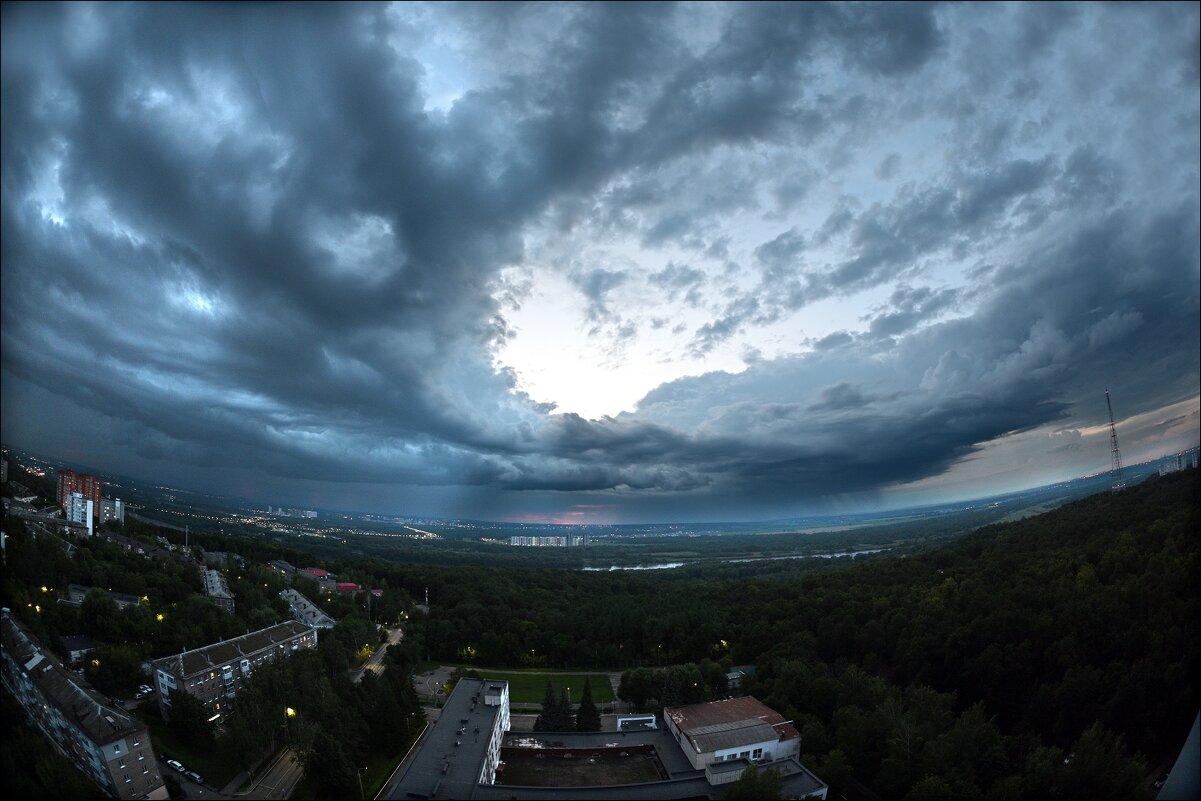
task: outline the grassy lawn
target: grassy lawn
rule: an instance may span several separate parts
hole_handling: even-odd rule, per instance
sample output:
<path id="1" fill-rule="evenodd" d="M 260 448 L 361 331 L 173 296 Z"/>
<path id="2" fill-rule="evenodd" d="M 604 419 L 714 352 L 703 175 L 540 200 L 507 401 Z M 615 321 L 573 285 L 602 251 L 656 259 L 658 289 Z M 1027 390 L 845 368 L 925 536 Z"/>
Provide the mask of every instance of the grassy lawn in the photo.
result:
<path id="1" fill-rule="evenodd" d="M 572 673 L 538 674 L 494 670 L 485 668 L 478 668 L 479 675 L 487 679 L 501 679 L 509 682 L 510 702 L 540 704 L 543 699 L 546 685 L 549 679 L 557 696 L 562 689 L 568 689 L 571 700 L 574 704 L 579 704 L 586 676 L 591 680 L 591 689 L 594 702 L 598 704 L 607 704 L 615 700 L 607 675 L 599 673 Z"/>

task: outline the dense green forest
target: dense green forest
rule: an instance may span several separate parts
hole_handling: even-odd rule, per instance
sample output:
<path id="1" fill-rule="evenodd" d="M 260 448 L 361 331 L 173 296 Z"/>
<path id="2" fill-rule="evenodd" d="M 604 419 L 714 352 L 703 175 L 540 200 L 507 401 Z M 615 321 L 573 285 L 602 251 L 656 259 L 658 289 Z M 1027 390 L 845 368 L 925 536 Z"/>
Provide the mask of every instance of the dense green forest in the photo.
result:
<path id="1" fill-rule="evenodd" d="M 4 579 L 4 597 L 40 636 L 89 632 L 111 651 L 101 663 L 119 665 L 232 634 L 282 613 L 275 597 L 280 580 L 261 567 L 272 558 L 324 566 L 348 580 L 385 589 L 385 604 L 365 605 L 363 596 L 331 599 L 341 623 L 316 657 L 296 664 L 323 662 L 328 680 L 303 679 L 321 690 L 304 719 L 340 744 L 351 763 L 373 750 L 362 738 L 344 734 L 356 710 L 412 709 L 404 678 L 420 658 L 493 666 L 626 669 L 622 698 L 646 708 L 718 697 L 725 693 L 723 665 L 754 664 L 758 671 L 745 689 L 779 710 L 802 730 L 804 760 L 838 792 L 856 782 L 887 796 L 1137 796 L 1146 770 L 1177 750 L 1199 706 L 1199 489 L 1196 470 L 1149 480 L 1122 493 L 1096 495 L 1033 518 L 955 534 L 941 522 L 886 532 L 853 531 L 831 544 L 892 544 L 887 552 L 867 557 L 732 563 L 701 562 L 672 570 L 613 573 L 525 567 L 425 564 L 359 556 L 317 540 L 302 549 L 264 539 L 203 534 L 192 539 L 207 548 L 243 554 L 249 564 L 234 581 L 239 614 L 225 616 L 198 593 L 194 574 L 161 562 L 131 560 L 101 541 L 86 542 L 71 559 L 50 539 L 29 537 L 14 523 Z M 395 620 L 428 588 L 432 611 L 409 620 L 404 643 L 386 677 L 397 686 L 350 690 L 337 675 L 354 662 L 353 645 L 372 621 Z M 164 627 L 138 607 L 114 615 L 104 598 L 90 597 L 81 609 L 34 607 L 44 582 L 91 584 L 149 596 L 151 610 L 166 608 L 176 625 Z M 343 769 L 326 776 L 314 762 L 314 782 L 331 789 L 347 780 Z M 133 524 L 125 533 L 148 539 L 161 532 Z M 797 547 L 783 535 L 759 546 Z M 238 736 L 251 742 L 267 735 L 250 728 Z M 255 719 L 231 720 L 230 735 Z"/>
<path id="2" fill-rule="evenodd" d="M 1161 757 L 1178 748 L 1199 706 L 1198 485 L 1196 470 L 1151 480 L 1121 493 L 1096 495 L 1035 518 L 986 527 L 944 546 L 821 571 L 772 565 L 770 573 L 756 576 L 754 564 L 742 575 L 712 581 L 672 570 L 644 576 L 529 570 L 393 568 L 391 580 L 414 587 L 427 583 L 438 602 L 412 633 L 432 659 L 461 659 L 474 652 L 479 663 L 576 667 L 677 663 L 719 659 L 759 666 L 751 691 L 802 726 L 806 754 L 833 784 L 850 775 L 888 795 L 1074 795 L 1095 784 L 1080 765 L 1106 764 L 1107 796 L 1133 793 L 1143 767 L 1133 756 Z"/>

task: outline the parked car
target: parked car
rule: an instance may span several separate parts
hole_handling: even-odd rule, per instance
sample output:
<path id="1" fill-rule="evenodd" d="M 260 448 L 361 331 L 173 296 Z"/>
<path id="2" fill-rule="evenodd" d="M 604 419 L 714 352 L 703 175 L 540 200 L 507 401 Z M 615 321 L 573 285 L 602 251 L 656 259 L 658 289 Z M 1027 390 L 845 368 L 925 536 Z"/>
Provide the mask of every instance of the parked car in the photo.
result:
<path id="1" fill-rule="evenodd" d="M 202 777 L 197 772 L 193 771 L 188 771 L 185 775 L 194 782 L 198 784 L 203 784 Z"/>
<path id="2" fill-rule="evenodd" d="M 144 684 L 139 687 L 139 691 L 143 693 L 148 696 L 154 693 L 154 689 L 150 686 Z"/>
<path id="3" fill-rule="evenodd" d="M 168 766 L 181 773 L 185 773 L 185 768 L 181 763 L 173 759 L 169 759 L 165 761 Z"/>

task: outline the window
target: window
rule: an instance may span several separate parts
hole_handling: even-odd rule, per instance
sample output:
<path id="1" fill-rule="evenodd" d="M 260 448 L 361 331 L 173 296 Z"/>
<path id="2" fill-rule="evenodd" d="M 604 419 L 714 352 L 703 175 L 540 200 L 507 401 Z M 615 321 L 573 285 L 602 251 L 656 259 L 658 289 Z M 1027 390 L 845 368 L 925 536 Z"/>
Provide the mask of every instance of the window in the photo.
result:
<path id="1" fill-rule="evenodd" d="M 763 748 L 758 748 L 753 751 L 752 755 L 752 759 L 757 760 L 761 759 L 763 755 Z"/>
<path id="2" fill-rule="evenodd" d="M 119 761 L 119 765 L 117 766 L 121 769 L 123 769 L 126 767 L 125 760 L 123 759 Z"/>
<path id="3" fill-rule="evenodd" d="M 140 740 L 137 735 L 136 737 L 135 735 L 133 742 L 133 746 L 137 746 L 140 745 Z"/>
<path id="4" fill-rule="evenodd" d="M 138 755 L 138 760 L 140 761 L 144 760 L 144 756 L 143 752 L 139 750 Z"/>
<path id="5" fill-rule="evenodd" d="M 739 754 L 740 759 L 741 758 L 748 758 L 750 754 L 750 752 L 748 751 L 744 751 Z"/>
<path id="6" fill-rule="evenodd" d="M 120 743 L 115 743 L 113 746 L 113 753 L 116 755 L 121 753 L 121 747 Z"/>
<path id="7" fill-rule="evenodd" d="M 148 774 L 149 770 L 147 766 L 143 766 L 142 772 L 143 774 L 144 775 Z"/>
<path id="8" fill-rule="evenodd" d="M 128 783 L 132 781 L 131 776 L 130 778 L 129 774 L 124 774 L 123 777 L 125 783 Z"/>

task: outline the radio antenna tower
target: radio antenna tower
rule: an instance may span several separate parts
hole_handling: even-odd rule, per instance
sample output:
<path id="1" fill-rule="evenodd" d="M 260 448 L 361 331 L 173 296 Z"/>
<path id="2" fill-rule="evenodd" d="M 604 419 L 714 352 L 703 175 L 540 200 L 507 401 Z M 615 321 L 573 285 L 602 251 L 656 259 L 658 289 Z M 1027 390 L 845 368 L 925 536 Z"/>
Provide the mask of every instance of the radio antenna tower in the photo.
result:
<path id="1" fill-rule="evenodd" d="M 1120 449 L 1118 443 L 1109 392 L 1106 387 L 1105 393 L 1109 415 L 1109 420 L 1112 464 L 1111 473 L 1114 479 L 1110 491 L 1117 492 L 1125 488 L 1125 484 L 1122 477 L 1122 466 Z"/>

